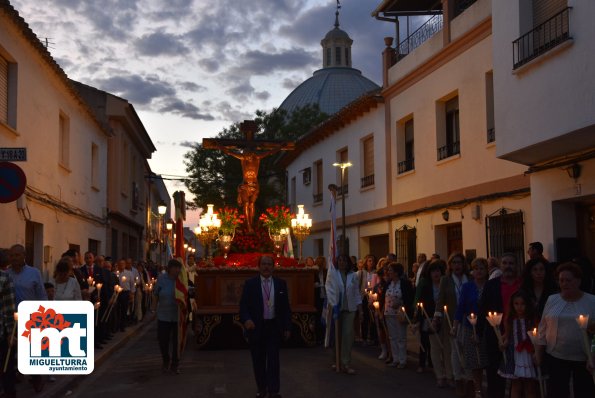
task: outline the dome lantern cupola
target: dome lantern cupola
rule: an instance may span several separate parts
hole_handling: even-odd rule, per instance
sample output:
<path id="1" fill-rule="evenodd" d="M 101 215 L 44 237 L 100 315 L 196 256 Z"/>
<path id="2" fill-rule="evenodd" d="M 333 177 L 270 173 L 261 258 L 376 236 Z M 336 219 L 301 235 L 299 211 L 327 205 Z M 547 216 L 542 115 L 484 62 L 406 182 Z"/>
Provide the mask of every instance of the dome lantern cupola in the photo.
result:
<path id="1" fill-rule="evenodd" d="M 335 20 L 334 29 L 329 31 L 321 42 L 321 45 L 323 49 L 323 68 L 336 67 L 346 67 L 350 68 L 352 66 L 351 57 L 351 48 L 353 41 L 346 32 L 339 28 L 339 13 L 340 5 L 337 1 L 337 9 L 335 15 L 336 16 Z"/>

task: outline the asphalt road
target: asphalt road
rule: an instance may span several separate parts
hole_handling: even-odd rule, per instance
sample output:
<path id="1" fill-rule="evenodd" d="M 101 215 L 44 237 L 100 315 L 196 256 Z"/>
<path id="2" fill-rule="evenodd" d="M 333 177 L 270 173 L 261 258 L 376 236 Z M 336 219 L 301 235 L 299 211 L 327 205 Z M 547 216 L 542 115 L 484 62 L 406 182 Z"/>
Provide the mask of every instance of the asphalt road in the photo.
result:
<path id="1" fill-rule="evenodd" d="M 66 396 L 73 398 L 139 397 L 147 398 L 177 398 L 230 397 L 235 398 L 254 397 L 256 390 L 251 367 L 249 352 L 245 350 L 200 351 L 194 347 L 191 335 L 180 366 L 182 374 L 163 374 L 160 367 L 161 361 L 156 339 L 156 326 L 154 322 L 113 354 L 90 375 L 83 378 Z M 383 361 L 377 361 L 378 347 L 355 347 L 353 355 L 353 367 L 359 371 L 357 375 L 337 374 L 331 370 L 332 357 L 331 351 L 317 348 L 287 349 L 281 351 L 281 394 L 286 398 L 305 398 L 324 396 L 332 397 L 363 398 L 378 396 L 390 396 L 398 392 L 399 398 L 431 396 L 437 398 L 455 396 L 452 390 L 438 389 L 431 371 L 421 374 L 415 373 L 416 359 L 411 359 L 408 369 L 387 368 Z"/>

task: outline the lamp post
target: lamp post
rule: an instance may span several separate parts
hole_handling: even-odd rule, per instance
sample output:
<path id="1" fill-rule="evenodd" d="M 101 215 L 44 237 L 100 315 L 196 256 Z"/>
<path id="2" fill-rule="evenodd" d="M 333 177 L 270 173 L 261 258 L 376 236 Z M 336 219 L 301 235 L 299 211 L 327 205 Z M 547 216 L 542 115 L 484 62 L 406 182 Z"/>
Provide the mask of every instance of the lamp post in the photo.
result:
<path id="1" fill-rule="evenodd" d="M 298 205 L 298 212 L 295 217 L 296 218 L 291 219 L 291 224 L 294 234 L 298 240 L 299 246 L 299 259 L 301 260 L 303 257 L 302 253 L 303 247 L 303 242 L 307 237 L 310 234 L 310 230 L 312 225 L 312 219 L 310 219 L 308 214 L 304 212 L 304 205 Z"/>
<path id="2" fill-rule="evenodd" d="M 159 261 L 161 267 L 163 264 L 163 240 L 164 220 L 164 216 L 167 211 L 167 207 L 165 203 L 161 201 L 158 206 L 159 222 L 159 240 L 160 244 L 159 253 Z"/>
<path id="3" fill-rule="evenodd" d="M 333 166 L 340 167 L 341 171 L 340 176 L 340 181 L 342 201 L 342 225 L 341 248 L 341 254 L 348 255 L 346 248 L 346 232 L 345 209 L 345 196 L 346 192 L 344 182 L 344 177 L 345 169 L 353 165 L 349 162 L 344 162 L 340 163 L 334 163 Z"/>

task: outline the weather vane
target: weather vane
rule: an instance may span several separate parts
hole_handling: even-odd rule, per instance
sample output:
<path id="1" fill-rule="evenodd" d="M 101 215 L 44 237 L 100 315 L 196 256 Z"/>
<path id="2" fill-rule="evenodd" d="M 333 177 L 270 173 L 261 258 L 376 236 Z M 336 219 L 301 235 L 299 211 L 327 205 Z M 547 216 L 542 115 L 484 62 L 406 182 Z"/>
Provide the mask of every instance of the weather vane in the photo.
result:
<path id="1" fill-rule="evenodd" d="M 341 8 L 340 0 L 336 0 L 337 4 L 336 11 L 336 16 L 335 27 L 339 28 L 339 11 Z"/>

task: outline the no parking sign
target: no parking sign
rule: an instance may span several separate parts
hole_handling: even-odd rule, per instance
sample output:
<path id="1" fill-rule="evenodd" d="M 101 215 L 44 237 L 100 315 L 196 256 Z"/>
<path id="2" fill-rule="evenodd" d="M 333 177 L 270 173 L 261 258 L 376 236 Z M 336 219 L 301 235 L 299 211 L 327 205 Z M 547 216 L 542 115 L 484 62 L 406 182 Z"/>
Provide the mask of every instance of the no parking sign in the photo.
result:
<path id="1" fill-rule="evenodd" d="M 14 163 L 6 162 L 0 162 L 0 203 L 9 203 L 14 201 L 20 197 L 24 193 L 26 186 L 26 176 L 22 169 Z"/>

